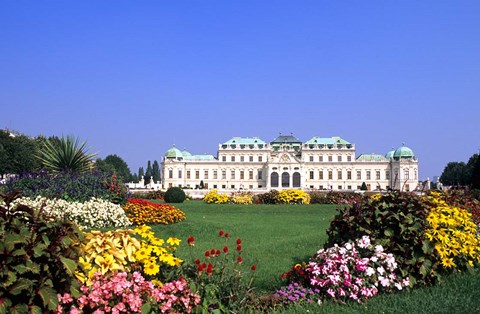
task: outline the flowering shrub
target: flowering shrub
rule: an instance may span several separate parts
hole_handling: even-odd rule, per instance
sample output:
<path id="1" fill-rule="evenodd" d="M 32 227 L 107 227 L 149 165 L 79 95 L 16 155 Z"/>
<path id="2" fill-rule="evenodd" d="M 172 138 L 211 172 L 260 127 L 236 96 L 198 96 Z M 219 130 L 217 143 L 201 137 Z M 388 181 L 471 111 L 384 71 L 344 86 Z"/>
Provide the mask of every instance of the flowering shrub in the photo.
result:
<path id="1" fill-rule="evenodd" d="M 314 191 L 309 193 L 311 199 L 310 203 L 313 204 L 351 204 L 355 202 L 359 202 L 363 197 L 363 195 L 358 193 L 352 192 L 342 192 L 330 191 L 326 192 L 320 191 Z"/>
<path id="2" fill-rule="evenodd" d="M 442 197 L 440 193 L 433 192 L 430 196 L 434 204 L 430 213 L 427 218 L 429 226 L 425 233 L 426 237 L 434 243 L 435 249 L 439 256 L 443 267 L 450 268 L 464 269 L 468 266 L 472 267 L 476 264 L 480 263 L 480 236 L 477 236 L 477 226 L 471 218 L 472 214 L 465 209 L 460 208 L 448 205 Z"/>
<path id="3" fill-rule="evenodd" d="M 305 287 L 296 282 L 294 282 L 285 287 L 283 287 L 275 292 L 274 297 L 280 301 L 285 305 L 292 303 L 294 304 L 302 302 L 311 303 L 315 301 L 318 297 L 315 295 L 320 293 L 320 290 L 317 288 L 314 289 Z"/>
<path id="4" fill-rule="evenodd" d="M 310 195 L 307 193 L 301 190 L 295 189 L 287 189 L 279 192 L 277 199 L 279 203 L 290 204 L 309 204 L 310 202 Z"/>
<path id="5" fill-rule="evenodd" d="M 254 279 L 254 273 L 256 270 L 256 265 L 247 265 L 244 263 L 243 248 L 243 244 L 241 239 L 234 240 L 229 234 L 221 230 L 218 235 L 223 243 L 217 248 L 212 248 L 199 255 L 195 255 L 194 248 L 194 244 L 195 240 L 193 236 L 189 237 L 187 241 L 191 249 L 191 261 L 184 266 L 185 273 L 189 275 L 189 280 L 194 283 L 196 290 L 200 295 L 203 301 L 202 305 L 203 309 L 208 311 L 217 310 L 221 312 L 237 312 L 246 303 L 247 299 L 251 297 L 250 293 Z"/>
<path id="6" fill-rule="evenodd" d="M 251 193 L 245 192 L 240 192 L 242 193 L 235 194 L 231 196 L 232 203 L 236 204 L 240 204 L 249 205 L 253 203 L 253 196 Z"/>
<path id="7" fill-rule="evenodd" d="M 176 281 L 167 283 L 161 287 L 155 287 L 153 283 L 145 280 L 139 272 L 128 273 L 124 272 L 120 272 L 112 275 L 105 275 L 99 272 L 94 275 L 92 286 L 83 285 L 80 290 L 82 295 L 75 299 L 68 293 L 58 295 L 59 303 L 58 307 L 55 312 L 58 314 L 67 312 L 74 313 L 175 313 L 191 313 L 194 308 L 200 303 L 200 297 L 189 289 L 186 281 L 182 278 Z"/>
<path id="8" fill-rule="evenodd" d="M 53 216 L 59 219 L 66 218 L 71 221 L 75 222 L 82 228 L 88 229 L 114 227 L 124 227 L 132 225 L 121 206 L 105 200 L 93 198 L 83 203 L 77 202 L 70 202 L 60 199 L 50 199 L 38 196 L 34 199 L 26 197 L 16 199 L 11 206 L 16 206 L 22 204 L 38 209 L 43 206 L 43 213 Z"/>
<path id="9" fill-rule="evenodd" d="M 395 258 L 392 253 L 385 253 L 381 245 L 373 245 L 368 236 L 364 236 L 353 243 L 349 242 L 342 246 L 334 246 L 327 249 L 321 249 L 313 256 L 306 270 L 310 275 L 310 283 L 312 287 L 319 289 L 322 297 L 342 301 L 352 300 L 360 302 L 376 295 L 381 291 L 390 292 L 394 290 L 400 290 L 409 285 L 409 278 L 402 280 L 398 270 Z"/>
<path id="10" fill-rule="evenodd" d="M 172 267 L 180 265 L 183 262 L 172 254 L 181 241 L 175 238 L 169 238 L 166 242 L 162 239 L 156 238 L 151 230 L 149 226 L 143 226 L 132 230 L 114 230 L 105 232 L 99 231 L 94 231 L 85 233 L 86 242 L 82 248 L 82 255 L 79 260 L 84 269 L 84 273 L 77 273 L 77 277 L 83 284 L 92 285 L 91 281 L 95 274 L 99 272 L 104 275 L 112 274 L 119 271 L 142 270 L 145 275 L 153 279 L 165 280 L 166 278 L 170 279 L 170 274 Z M 134 233 L 140 236 L 140 240 L 134 237 Z M 160 273 L 160 266 L 162 266 L 162 270 Z"/>
<path id="11" fill-rule="evenodd" d="M 480 228 L 480 200 L 471 192 L 467 191 L 455 190 L 444 192 L 443 193 L 435 192 L 435 198 L 440 198 L 445 201 L 449 205 L 450 205 L 464 209 L 468 210 L 472 215 L 471 217 L 473 221 L 477 226 L 477 233 Z"/>
<path id="12" fill-rule="evenodd" d="M 276 190 L 269 190 L 271 191 L 258 195 L 259 202 L 265 204 L 277 204 L 278 202 L 278 196 L 279 192 Z"/>
<path id="13" fill-rule="evenodd" d="M 219 204 L 223 204 L 230 203 L 230 197 L 226 194 L 220 193 L 219 194 L 217 189 L 213 189 L 207 193 L 204 197 L 203 199 L 206 203 L 210 204 L 212 203 Z"/>
<path id="14" fill-rule="evenodd" d="M 178 222 L 186 219 L 185 213 L 179 209 L 167 204 L 153 203 L 149 201 L 141 199 L 134 199 L 129 199 L 123 207 L 130 221 L 136 225 L 151 224 L 169 224 Z"/>

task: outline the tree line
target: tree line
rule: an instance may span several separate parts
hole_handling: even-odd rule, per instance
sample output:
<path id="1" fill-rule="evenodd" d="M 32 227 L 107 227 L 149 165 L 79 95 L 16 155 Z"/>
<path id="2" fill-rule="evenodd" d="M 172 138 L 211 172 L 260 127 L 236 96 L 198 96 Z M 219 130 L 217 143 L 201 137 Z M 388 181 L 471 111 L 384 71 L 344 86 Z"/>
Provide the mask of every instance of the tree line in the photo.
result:
<path id="1" fill-rule="evenodd" d="M 480 189 L 480 159 L 479 154 L 473 154 L 469 159 L 467 163 L 463 162 L 449 162 L 444 169 L 441 175 L 439 180 L 443 185 L 455 187 L 469 187 L 473 189 Z"/>
<path id="2" fill-rule="evenodd" d="M 85 143 L 79 143 L 78 140 L 72 137 L 60 138 L 56 136 L 46 137 L 42 135 L 31 137 L 14 131 L 4 130 L 0 130 L 0 176 L 10 174 L 14 174 L 35 173 L 49 168 L 50 171 L 56 167 L 70 168 L 62 170 L 72 170 L 72 165 L 66 165 L 67 162 L 75 162 L 84 166 L 87 164 L 89 169 L 98 171 L 108 174 L 115 174 L 117 178 L 124 182 L 138 182 L 143 175 L 146 185 L 152 179 L 156 182 L 160 182 L 160 168 L 159 163 L 155 160 L 152 165 L 149 160 L 145 172 L 142 166 L 137 173 L 132 173 L 126 162 L 119 156 L 115 154 L 107 155 L 104 159 L 96 158 L 92 164 L 91 160 L 97 155 L 88 153 Z M 76 147 L 77 151 L 72 150 L 72 147 Z M 63 164 L 60 160 L 63 159 Z"/>

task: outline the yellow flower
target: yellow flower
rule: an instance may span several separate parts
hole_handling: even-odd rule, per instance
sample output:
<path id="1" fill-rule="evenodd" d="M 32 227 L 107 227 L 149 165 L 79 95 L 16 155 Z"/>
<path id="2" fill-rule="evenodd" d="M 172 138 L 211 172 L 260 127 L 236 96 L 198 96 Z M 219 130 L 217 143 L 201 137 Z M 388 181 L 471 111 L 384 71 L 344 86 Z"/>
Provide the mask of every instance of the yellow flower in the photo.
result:
<path id="1" fill-rule="evenodd" d="M 452 258 L 446 258 L 442 260 L 442 265 L 447 268 L 451 267 L 455 267 L 456 265 L 453 260 Z"/>
<path id="2" fill-rule="evenodd" d="M 144 260 L 148 259 L 152 251 L 147 248 L 143 247 L 135 253 L 135 256 L 136 260 L 140 261 L 144 261 Z"/>
<path id="3" fill-rule="evenodd" d="M 173 238 L 171 237 L 167 239 L 167 243 L 171 245 L 179 245 L 181 241 L 181 240 L 177 238 Z"/>
<path id="4" fill-rule="evenodd" d="M 158 264 L 156 263 L 146 263 L 144 266 L 144 273 L 147 275 L 155 275 L 159 272 L 160 268 Z"/>

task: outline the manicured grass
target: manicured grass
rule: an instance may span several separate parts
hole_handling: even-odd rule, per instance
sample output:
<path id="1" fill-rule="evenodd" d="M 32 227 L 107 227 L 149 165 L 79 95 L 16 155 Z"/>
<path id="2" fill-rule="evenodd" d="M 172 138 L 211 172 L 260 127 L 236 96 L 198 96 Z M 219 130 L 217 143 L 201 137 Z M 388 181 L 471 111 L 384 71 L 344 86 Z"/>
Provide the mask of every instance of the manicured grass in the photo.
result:
<path id="1" fill-rule="evenodd" d="M 242 238 L 244 263 L 257 264 L 256 279 L 256 288 L 261 291 L 269 291 L 279 286 L 278 279 L 281 274 L 289 270 L 296 262 L 307 259 L 322 247 L 327 238 L 326 230 L 335 212 L 336 205 L 243 205 L 225 204 L 221 205 L 207 204 L 201 201 L 186 201 L 185 203 L 174 205 L 186 213 L 187 220 L 173 225 L 156 225 L 152 227 L 159 237 L 176 236 L 186 242 L 187 237 L 191 235 L 195 237 L 196 241 L 195 249 L 197 253 L 201 253 L 212 248 L 222 249 L 226 242 L 217 235 L 220 229 L 230 233 L 233 239 Z M 189 255 L 188 248 L 182 245 L 178 253 L 181 256 Z"/>
<path id="2" fill-rule="evenodd" d="M 193 235 L 196 239 L 194 248 L 201 256 L 205 250 L 213 248 L 221 249 L 225 243 L 225 239 L 217 236 L 220 229 L 230 233 L 233 239 L 242 238 L 245 263 L 257 265 L 255 286 L 259 292 L 270 292 L 279 287 L 278 276 L 299 261 L 307 259 L 322 247 L 327 238 L 326 230 L 335 213 L 336 205 L 222 205 L 206 204 L 200 201 L 188 201 L 182 204 L 174 205 L 186 212 L 187 220 L 173 225 L 156 225 L 152 227 L 159 237 L 175 236 L 182 239 L 185 243 L 188 236 Z M 454 274 L 446 278 L 444 282 L 434 287 L 416 289 L 389 295 L 378 296 L 363 304 L 352 304 L 344 305 L 325 302 L 322 306 L 314 305 L 299 305 L 272 312 L 279 313 L 428 313 L 480 313 L 480 272 L 464 274 Z M 186 257 L 190 254 L 188 246 L 182 245 L 177 254 L 181 257 Z"/>

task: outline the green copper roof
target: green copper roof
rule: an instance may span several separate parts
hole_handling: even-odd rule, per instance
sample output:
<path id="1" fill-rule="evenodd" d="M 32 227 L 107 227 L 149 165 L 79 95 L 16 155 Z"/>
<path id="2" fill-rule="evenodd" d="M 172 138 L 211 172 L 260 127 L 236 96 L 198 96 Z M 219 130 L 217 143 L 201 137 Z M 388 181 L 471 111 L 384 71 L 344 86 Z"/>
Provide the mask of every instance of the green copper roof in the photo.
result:
<path id="1" fill-rule="evenodd" d="M 390 151 L 385 154 L 385 158 L 390 159 L 394 157 L 395 150 L 393 147 Z"/>
<path id="2" fill-rule="evenodd" d="M 396 158 L 413 158 L 415 157 L 413 152 L 410 148 L 403 145 L 395 150 L 393 157 Z"/>
<path id="3" fill-rule="evenodd" d="M 192 156 L 191 155 L 191 153 L 186 150 L 182 151 L 183 158 L 184 157 Z"/>
<path id="4" fill-rule="evenodd" d="M 183 158 L 183 155 L 181 151 L 175 147 L 172 147 L 166 152 L 165 157 L 170 158 Z"/>
<path id="5" fill-rule="evenodd" d="M 257 137 L 250 138 L 234 137 L 229 140 L 226 142 L 222 144 L 225 145 L 248 145 L 261 144 L 265 145 L 267 143 Z"/>
<path id="6" fill-rule="evenodd" d="M 387 161 L 387 159 L 385 157 L 385 156 L 378 154 L 362 154 L 356 158 L 356 161 Z"/>
<path id="7" fill-rule="evenodd" d="M 215 160 L 215 157 L 212 155 L 190 155 L 192 156 L 187 156 L 183 159 L 186 160 L 193 161 L 191 160 L 197 161 L 214 160 Z"/>
<path id="8" fill-rule="evenodd" d="M 320 145 L 331 145 L 336 144 L 351 145 L 351 143 L 339 137 L 324 138 L 320 138 L 320 137 L 315 136 L 313 137 L 304 144 L 313 145 L 315 144 Z"/>

